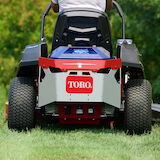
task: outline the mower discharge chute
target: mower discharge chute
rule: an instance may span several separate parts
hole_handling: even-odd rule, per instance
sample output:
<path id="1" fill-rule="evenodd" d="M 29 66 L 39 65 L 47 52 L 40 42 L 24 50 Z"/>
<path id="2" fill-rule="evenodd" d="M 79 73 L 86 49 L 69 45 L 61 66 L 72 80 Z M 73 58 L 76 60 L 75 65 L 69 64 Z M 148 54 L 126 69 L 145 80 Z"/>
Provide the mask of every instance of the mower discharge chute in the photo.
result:
<path id="1" fill-rule="evenodd" d="M 41 117 L 49 116 L 59 120 L 60 124 L 100 124 L 101 120 L 107 121 L 108 117 L 115 119 L 115 125 L 122 123 L 121 119 L 124 119 L 124 127 L 125 131 L 131 134 L 135 133 L 138 134 L 151 131 L 151 111 L 152 91 L 150 83 L 144 79 L 143 67 L 140 61 L 138 51 L 135 45 L 132 41 L 125 38 L 125 26 L 123 13 L 118 3 L 114 1 L 112 1 L 122 19 L 123 29 L 123 35 L 122 39 L 118 40 L 116 57 L 113 57 L 112 43 L 110 26 L 108 18 L 106 14 L 102 12 L 89 9 L 73 9 L 65 10 L 59 14 L 57 20 L 53 38 L 51 55 L 48 55 L 46 40 L 43 36 L 44 24 L 44 20 L 51 7 L 51 2 L 47 7 L 42 17 L 41 36 L 40 43 L 26 46 L 23 56 L 18 68 L 17 77 L 13 79 L 10 85 L 9 94 L 8 119 L 8 126 L 10 129 L 23 130 L 34 128 L 36 119 L 35 112 L 39 111 Z"/>

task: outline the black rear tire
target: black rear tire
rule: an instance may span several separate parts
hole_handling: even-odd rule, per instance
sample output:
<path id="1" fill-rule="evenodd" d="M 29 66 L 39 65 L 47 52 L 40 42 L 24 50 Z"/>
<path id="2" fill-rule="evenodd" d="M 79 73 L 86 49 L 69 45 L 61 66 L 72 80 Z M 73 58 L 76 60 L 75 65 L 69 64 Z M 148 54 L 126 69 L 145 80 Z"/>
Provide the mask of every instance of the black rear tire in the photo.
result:
<path id="1" fill-rule="evenodd" d="M 10 129 L 14 129 L 20 131 L 25 130 L 29 130 L 35 127 L 35 113 L 36 99 L 35 84 L 33 79 L 32 78 L 24 77 L 15 77 L 11 82 L 9 90 L 9 97 L 8 116 L 8 128 Z"/>
<path id="2" fill-rule="evenodd" d="M 136 80 L 131 80 L 126 84 L 125 91 L 125 98 L 126 96 L 125 105 L 125 122 L 124 120 L 125 126 L 125 131 L 129 134 L 137 134 L 150 133 L 151 131 L 151 118 L 152 120 L 151 112 L 152 94 L 152 89 L 151 85 L 147 80 L 141 79 L 134 79 Z"/>

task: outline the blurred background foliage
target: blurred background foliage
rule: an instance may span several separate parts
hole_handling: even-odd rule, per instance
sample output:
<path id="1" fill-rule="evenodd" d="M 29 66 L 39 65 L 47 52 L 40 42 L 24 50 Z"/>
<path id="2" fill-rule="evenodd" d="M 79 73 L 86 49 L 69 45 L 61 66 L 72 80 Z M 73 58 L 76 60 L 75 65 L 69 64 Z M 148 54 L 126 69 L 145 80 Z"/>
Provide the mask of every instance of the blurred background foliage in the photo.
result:
<path id="1" fill-rule="evenodd" d="M 16 74 L 17 67 L 20 60 L 22 56 L 22 52 L 27 44 L 39 43 L 40 31 L 41 17 L 44 10 L 49 1 L 45 0 L 0 0 L 0 85 L 2 85 L 7 89 L 8 89 L 10 81 Z M 142 55 L 143 62 L 145 69 L 146 78 L 152 83 L 153 89 L 153 98 L 155 103 L 160 103 L 160 0 L 149 1 L 147 0 L 117 0 L 120 4 L 124 12 L 126 21 L 126 38 L 132 38 L 134 42 L 138 46 L 139 51 Z M 116 47 L 116 42 L 118 38 L 121 38 L 121 20 L 115 10 L 115 9 L 108 13 L 111 25 L 112 30 L 113 42 L 114 47 Z M 46 19 L 45 34 L 49 47 L 49 52 L 51 49 L 51 44 L 53 33 L 53 31 L 57 15 L 51 11 Z"/>

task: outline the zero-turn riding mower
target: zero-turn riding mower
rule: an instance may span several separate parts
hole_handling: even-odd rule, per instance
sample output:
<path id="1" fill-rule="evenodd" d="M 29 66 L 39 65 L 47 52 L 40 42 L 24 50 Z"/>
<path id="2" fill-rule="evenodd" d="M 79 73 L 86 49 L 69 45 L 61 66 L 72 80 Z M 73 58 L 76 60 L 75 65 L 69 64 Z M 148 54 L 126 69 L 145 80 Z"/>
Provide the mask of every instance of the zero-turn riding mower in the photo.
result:
<path id="1" fill-rule="evenodd" d="M 122 123 L 121 119 L 124 119 L 124 128 L 127 133 L 132 134 L 140 134 L 151 131 L 151 114 L 152 92 L 150 83 L 144 79 L 144 73 L 142 64 L 140 60 L 140 55 L 135 45 L 131 40 L 125 38 L 125 25 L 123 13 L 121 8 L 117 2 L 112 1 L 122 19 L 122 39 L 117 40 L 117 52 L 115 58 L 113 55 L 111 31 L 110 24 L 106 13 L 91 9 L 71 9 L 65 10 L 58 15 L 53 37 L 52 48 L 51 54 L 48 54 L 46 40 L 44 36 L 44 21 L 46 16 L 51 8 L 51 2 L 47 7 L 42 17 L 41 32 L 40 43 L 26 46 L 18 68 L 17 75 L 11 82 L 9 90 L 8 125 L 10 129 L 22 130 L 31 129 L 35 126 L 37 112 L 42 116 L 50 116 L 54 119 L 58 119 L 60 124 L 100 124 L 101 120 L 107 121 L 107 118 L 115 118 L 115 125 Z"/>

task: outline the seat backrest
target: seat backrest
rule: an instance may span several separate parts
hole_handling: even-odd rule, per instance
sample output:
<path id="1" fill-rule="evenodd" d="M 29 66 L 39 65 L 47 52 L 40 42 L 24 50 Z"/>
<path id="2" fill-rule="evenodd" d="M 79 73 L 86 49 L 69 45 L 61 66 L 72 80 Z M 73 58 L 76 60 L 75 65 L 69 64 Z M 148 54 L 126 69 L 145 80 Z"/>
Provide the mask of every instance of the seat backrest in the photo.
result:
<path id="1" fill-rule="evenodd" d="M 107 15 L 105 13 L 98 11 L 94 11 L 90 9 L 72 9 L 70 10 L 66 10 L 59 14 L 56 24 L 54 32 L 52 47 L 52 51 L 58 47 L 61 46 L 69 46 L 67 45 L 76 46 L 93 46 L 93 45 L 102 47 L 109 51 L 112 56 L 112 43 L 110 26 Z"/>

